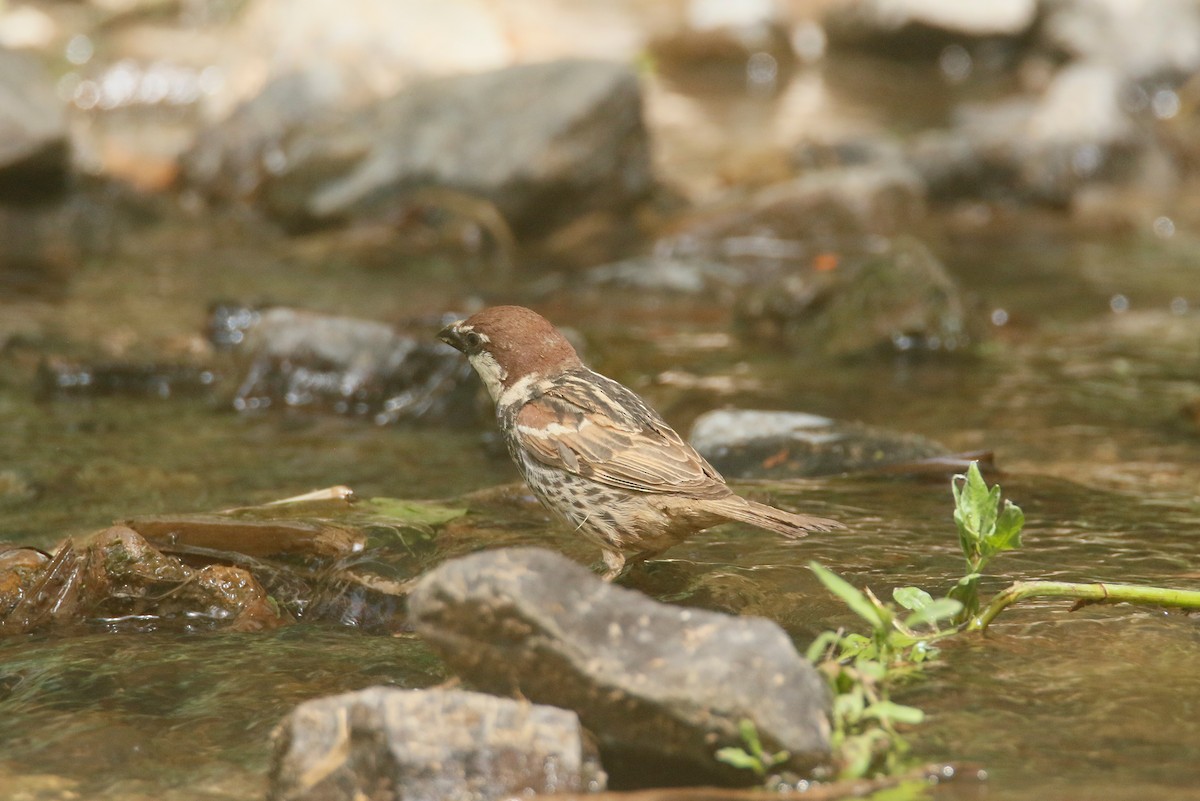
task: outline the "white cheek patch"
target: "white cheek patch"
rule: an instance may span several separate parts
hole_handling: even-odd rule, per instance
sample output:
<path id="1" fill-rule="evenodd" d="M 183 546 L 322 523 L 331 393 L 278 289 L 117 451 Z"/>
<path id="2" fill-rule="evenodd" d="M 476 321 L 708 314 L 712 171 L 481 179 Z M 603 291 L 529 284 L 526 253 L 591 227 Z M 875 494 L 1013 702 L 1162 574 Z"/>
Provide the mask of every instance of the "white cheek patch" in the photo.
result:
<path id="1" fill-rule="evenodd" d="M 503 408 L 525 399 L 530 387 L 539 380 L 538 374 L 529 374 L 517 380 L 512 386 L 505 390 L 499 395 L 492 395 L 497 403 L 498 407 Z"/>
<path id="2" fill-rule="evenodd" d="M 488 390 L 490 395 L 494 401 L 499 401 L 504 391 L 503 382 L 507 375 L 506 371 L 502 368 L 491 354 L 486 352 L 479 352 L 468 356 L 468 359 L 474 369 L 480 377 Z"/>

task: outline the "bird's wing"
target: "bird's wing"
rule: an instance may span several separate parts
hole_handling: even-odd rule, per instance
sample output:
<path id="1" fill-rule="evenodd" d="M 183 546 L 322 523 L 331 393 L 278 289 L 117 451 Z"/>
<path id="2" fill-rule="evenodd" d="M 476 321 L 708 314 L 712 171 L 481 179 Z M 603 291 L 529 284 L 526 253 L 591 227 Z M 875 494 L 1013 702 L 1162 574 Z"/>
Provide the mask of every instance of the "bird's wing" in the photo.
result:
<path id="1" fill-rule="evenodd" d="M 521 408 L 515 418 L 515 435 L 520 445 L 539 462 L 608 485 L 638 492 L 662 494 L 680 494 L 698 498 L 721 497 L 730 493 L 719 473 L 639 398 L 624 386 L 589 371 L 589 375 L 568 375 Z"/>

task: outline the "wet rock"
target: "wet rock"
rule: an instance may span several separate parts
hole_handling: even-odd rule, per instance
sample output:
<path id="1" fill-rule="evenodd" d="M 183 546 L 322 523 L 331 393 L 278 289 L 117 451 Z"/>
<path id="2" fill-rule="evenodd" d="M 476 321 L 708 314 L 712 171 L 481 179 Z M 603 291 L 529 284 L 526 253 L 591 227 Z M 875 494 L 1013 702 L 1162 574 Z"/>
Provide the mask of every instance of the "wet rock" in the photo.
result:
<path id="1" fill-rule="evenodd" d="M 829 39 L 835 45 L 866 47 L 908 57 L 937 50 L 952 41 L 988 39 L 1014 39 L 1023 35 L 1033 26 L 1038 12 L 1038 0 L 998 0 L 986 3 L 960 3 L 953 0 L 856 0 L 855 2 L 831 4 L 824 20 Z"/>
<path id="2" fill-rule="evenodd" d="M 964 350 L 977 338 L 975 322 L 968 316 L 968 304 L 953 278 L 923 243 L 908 236 L 884 243 L 878 252 L 832 255 L 815 269 L 787 271 L 774 280 L 746 291 L 736 311 L 739 328 L 747 335 L 786 343 L 799 351 L 844 357 L 878 352 L 950 352 Z"/>
<path id="3" fill-rule="evenodd" d="M 1092 182 L 1119 182 L 1134 179 L 1141 171 L 1148 142 L 1147 135 L 1134 124 L 1123 107 L 1124 83 L 1111 67 L 1090 63 L 1071 64 L 1057 72 L 1037 98 L 1013 98 L 988 105 L 965 106 L 959 110 L 957 127 L 918 134 L 909 148 L 910 161 L 930 185 L 932 195 L 939 197 L 1006 195 L 1054 205 L 1065 205 L 1080 188 Z"/>
<path id="4" fill-rule="evenodd" d="M 545 232 L 575 216 L 598 209 L 624 209 L 647 192 L 652 181 L 641 111 L 641 96 L 635 72 L 623 65 L 589 61 L 559 61 L 421 82 L 351 115 L 316 115 L 295 121 L 269 154 L 269 164 L 248 181 L 245 167 L 225 160 L 248 135 L 237 128 L 237 119 L 206 136 L 192 161 L 191 179 L 218 194 L 238 197 L 246 192 L 220 184 L 229 176 L 259 188 L 262 201 L 274 215 L 291 225 L 331 222 L 350 218 L 391 216 L 403 210 L 406 194 L 422 187 L 442 187 L 482 198 L 494 204 L 517 233 Z M 251 119 L 256 113 L 252 105 L 244 113 Z"/>
<path id="5" fill-rule="evenodd" d="M 1042 44 L 1078 60 L 1102 65 L 1117 72 L 1122 78 L 1134 81 L 1168 75 L 1189 75 L 1200 69 L 1200 7 L 1189 0 L 1049 0 L 1043 2 L 1044 18 L 1040 27 Z"/>
<path id="6" fill-rule="evenodd" d="M 853 423 L 847 423 L 807 413 L 727 409 L 712 411 L 700 416 L 693 425 L 689 438 L 694 447 L 728 478 L 777 478 L 826 475 L 870 470 L 950 455 L 949 449 L 924 437 Z"/>
<path id="7" fill-rule="evenodd" d="M 271 771 L 270 801 L 390 801 L 436 799 L 484 801 L 547 793 L 600 791 L 605 788 L 605 776 L 575 714 L 562 709 L 454 690 L 405 690 L 377 687 L 307 702 L 292 711 L 275 733 L 276 751 Z"/>
<path id="8" fill-rule="evenodd" d="M 686 213 L 659 244 L 659 251 L 681 255 L 702 255 L 725 261 L 802 261 L 824 250 L 836 250 L 869 234 L 888 235 L 912 228 L 924 215 L 924 185 L 919 175 L 899 159 L 810 170 L 795 179 L 759 190 L 748 199 Z"/>
<path id="9" fill-rule="evenodd" d="M 440 321 L 417 321 L 411 334 L 383 323 L 279 307 L 261 309 L 225 304 L 217 306 L 210 317 L 209 336 L 215 345 L 233 348 L 244 375 L 235 394 L 234 407 L 246 411 L 278 406 L 299 407 L 372 417 L 380 425 L 402 420 L 459 419 L 472 411 L 478 387 L 470 368 L 455 351 L 432 337 Z"/>
<path id="10" fill-rule="evenodd" d="M 607 584 L 582 567 L 553 552 L 540 549 L 514 548 L 484 552 L 447 562 L 421 578 L 409 599 L 411 622 L 457 674 L 481 689 L 575 710 L 586 728 L 597 736 L 606 768 L 616 783 L 622 776 L 638 776 L 642 783 L 746 783 L 754 778 L 716 762 L 714 752 L 721 747 L 741 745 L 737 726 L 743 718 L 753 721 L 768 751 L 786 749 L 792 754 L 788 767 L 807 771 L 828 752 L 827 692 L 823 681 L 776 624 L 759 618 L 741 618 L 658 603 L 634 591 Z"/>
<path id="11" fill-rule="evenodd" d="M 63 190 L 67 169 L 67 132 L 62 106 L 56 95 L 52 78 L 34 56 L 0 47 L 0 202 L 52 196 Z"/>
<path id="12" fill-rule="evenodd" d="M 771 3 L 727 3 L 708 0 L 695 0 L 687 4 L 686 23 L 674 28 L 670 33 L 657 36 L 649 43 L 649 49 L 663 75 L 674 83 L 706 90 L 725 85 L 732 89 L 756 91 L 772 91 L 787 80 L 796 60 L 787 30 L 776 6 Z"/>
<path id="13" fill-rule="evenodd" d="M 133 530 L 116 525 L 95 536 L 81 551 L 70 540 L 42 565 L 4 563 L 0 578 L 0 634 L 20 634 L 33 631 L 86 626 L 117 626 L 123 623 L 140 627 L 174 625 L 189 628 L 202 622 L 242 631 L 272 628 L 290 621 L 289 616 L 278 609 L 255 579 L 240 568 L 214 564 L 195 569 L 157 551 Z"/>

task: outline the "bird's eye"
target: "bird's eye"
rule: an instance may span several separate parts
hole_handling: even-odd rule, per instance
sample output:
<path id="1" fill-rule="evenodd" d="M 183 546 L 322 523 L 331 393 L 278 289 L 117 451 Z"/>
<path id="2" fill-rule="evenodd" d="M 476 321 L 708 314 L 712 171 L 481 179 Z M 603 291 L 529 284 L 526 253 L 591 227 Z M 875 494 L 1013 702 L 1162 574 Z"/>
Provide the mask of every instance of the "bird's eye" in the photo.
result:
<path id="1" fill-rule="evenodd" d="M 467 333 L 465 337 L 465 343 L 470 348 L 479 348 L 482 344 L 482 337 L 476 332 L 472 331 Z"/>

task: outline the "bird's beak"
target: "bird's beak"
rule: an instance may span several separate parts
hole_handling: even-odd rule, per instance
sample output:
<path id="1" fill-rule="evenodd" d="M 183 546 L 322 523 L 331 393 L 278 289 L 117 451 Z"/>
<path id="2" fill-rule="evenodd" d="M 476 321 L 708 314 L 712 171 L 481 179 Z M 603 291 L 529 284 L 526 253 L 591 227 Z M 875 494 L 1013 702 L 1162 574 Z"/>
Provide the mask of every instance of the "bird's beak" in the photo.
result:
<path id="1" fill-rule="evenodd" d="M 465 346 L 459 326 L 462 321 L 458 321 L 447 326 L 440 331 L 437 335 L 438 339 L 461 352 L 465 352 Z"/>

